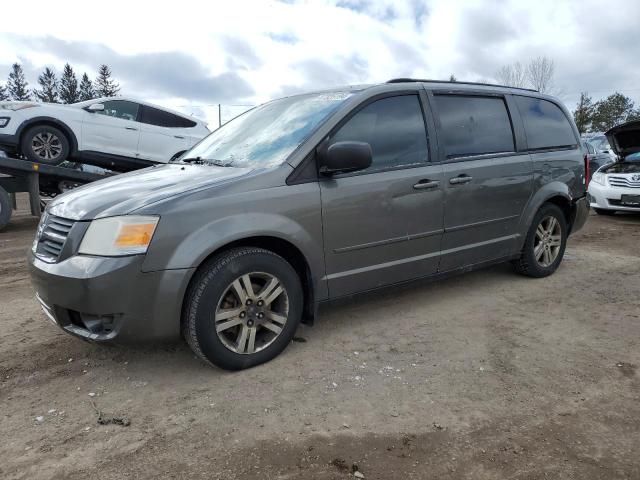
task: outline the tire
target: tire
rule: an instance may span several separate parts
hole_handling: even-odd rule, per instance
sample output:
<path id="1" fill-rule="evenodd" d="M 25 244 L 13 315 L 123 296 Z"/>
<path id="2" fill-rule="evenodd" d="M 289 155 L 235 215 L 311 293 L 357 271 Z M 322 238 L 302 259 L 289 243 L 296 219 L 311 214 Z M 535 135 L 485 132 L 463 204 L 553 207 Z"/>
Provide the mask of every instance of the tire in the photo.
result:
<path id="1" fill-rule="evenodd" d="M 617 211 L 613 210 L 597 208 L 594 208 L 594 210 L 598 215 L 611 216 L 615 215 Z"/>
<path id="2" fill-rule="evenodd" d="M 65 161 L 68 157 L 70 152 L 70 145 L 67 136 L 58 128 L 48 125 L 37 125 L 28 129 L 21 138 L 21 149 L 23 154 L 29 161 L 41 163 L 49 165 L 58 165 Z"/>
<path id="3" fill-rule="evenodd" d="M 182 322 L 182 334 L 193 351 L 206 362 L 227 370 L 239 370 L 265 363 L 280 354 L 291 341 L 302 316 L 303 306 L 303 292 L 298 274 L 288 262 L 273 252 L 260 248 L 244 247 L 230 250 L 219 255 L 206 262 L 195 275 L 186 294 Z M 246 287 L 248 277 L 251 293 Z M 246 295 L 243 302 L 240 295 Z M 282 286 L 282 293 L 277 292 Z M 279 283 L 273 284 L 272 279 Z"/>
<path id="4" fill-rule="evenodd" d="M 529 229 L 520 258 L 513 262 L 517 273 L 536 278 L 540 278 L 548 276 L 555 272 L 562 260 L 566 246 L 568 231 L 567 223 L 564 213 L 558 206 L 549 203 L 543 205 L 536 214 Z M 553 220 L 558 223 L 553 223 L 552 233 L 545 236 L 548 232 L 547 228 L 552 224 Z M 549 255 L 547 258 L 546 246 L 549 246 Z M 545 233 L 538 231 L 540 226 Z"/>
<path id="5" fill-rule="evenodd" d="M 2 230 L 9 222 L 11 218 L 13 206 L 9 195 L 7 191 L 0 187 L 0 230 Z"/>

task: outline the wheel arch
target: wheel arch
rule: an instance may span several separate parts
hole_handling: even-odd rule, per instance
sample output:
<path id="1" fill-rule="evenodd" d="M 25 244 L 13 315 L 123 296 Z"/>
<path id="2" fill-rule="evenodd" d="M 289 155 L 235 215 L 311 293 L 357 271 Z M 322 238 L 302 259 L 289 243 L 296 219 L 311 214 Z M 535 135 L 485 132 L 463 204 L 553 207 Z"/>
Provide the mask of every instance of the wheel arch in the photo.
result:
<path id="1" fill-rule="evenodd" d="M 547 203 L 551 203 L 557 206 L 564 212 L 570 234 L 571 230 L 571 226 L 575 217 L 575 207 L 567 185 L 561 182 L 552 182 L 539 189 L 533 196 L 528 203 L 522 218 L 519 229 L 520 236 L 517 252 L 523 248 L 531 224 L 536 214 L 543 205 Z"/>
<path id="2" fill-rule="evenodd" d="M 60 120 L 53 117 L 43 116 L 38 116 L 24 121 L 18 128 L 16 132 L 16 137 L 18 140 L 18 148 L 21 149 L 22 140 L 24 133 L 34 126 L 47 125 L 60 129 L 64 133 L 68 140 L 70 145 L 70 156 L 76 154 L 78 151 L 78 141 L 76 136 L 72 129 L 67 124 Z"/>
<path id="3" fill-rule="evenodd" d="M 303 303 L 303 314 L 302 323 L 312 325 L 315 319 L 317 308 L 317 303 L 315 297 L 314 283 L 309 263 L 301 250 L 292 243 L 282 238 L 268 235 L 255 235 L 231 241 L 219 247 L 213 251 L 203 259 L 194 271 L 189 280 L 187 290 L 190 286 L 197 273 L 203 266 L 207 262 L 212 258 L 232 249 L 242 247 L 247 247 L 262 248 L 273 252 L 285 259 L 294 269 L 300 278 L 304 296 Z M 187 295 L 183 299 L 182 311 L 184 311 Z"/>

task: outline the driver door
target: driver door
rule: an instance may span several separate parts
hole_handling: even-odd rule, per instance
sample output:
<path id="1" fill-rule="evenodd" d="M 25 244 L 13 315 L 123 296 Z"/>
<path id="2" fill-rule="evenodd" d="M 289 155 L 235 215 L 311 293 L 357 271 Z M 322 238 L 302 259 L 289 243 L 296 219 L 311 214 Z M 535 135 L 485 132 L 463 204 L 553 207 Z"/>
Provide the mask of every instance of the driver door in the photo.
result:
<path id="1" fill-rule="evenodd" d="M 80 150 L 115 155 L 132 158 L 137 158 L 140 135 L 140 125 L 137 120 L 140 104 L 125 100 L 108 100 L 103 102 L 104 110 L 85 113 L 82 126 L 82 136 L 80 144 Z"/>
<path id="2" fill-rule="evenodd" d="M 429 149 L 422 103 L 417 92 L 413 94 L 393 95 L 368 103 L 349 118 L 329 140 L 329 144 L 340 141 L 356 141 L 369 143 L 373 153 L 372 166 L 361 171 L 324 177 L 320 179 L 326 271 L 330 296 L 334 298 L 431 274 L 437 271 L 442 234 L 443 210 L 442 167 L 429 163 Z"/>

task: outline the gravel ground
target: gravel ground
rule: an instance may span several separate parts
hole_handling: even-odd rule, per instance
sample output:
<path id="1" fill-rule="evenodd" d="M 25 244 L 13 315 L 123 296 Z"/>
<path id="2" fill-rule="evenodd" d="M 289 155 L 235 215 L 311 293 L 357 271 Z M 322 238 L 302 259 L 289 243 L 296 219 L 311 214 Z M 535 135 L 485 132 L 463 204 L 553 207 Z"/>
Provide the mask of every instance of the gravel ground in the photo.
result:
<path id="1" fill-rule="evenodd" d="M 182 343 L 134 348 L 95 346 L 65 335 L 47 322 L 35 301 L 24 261 L 37 221 L 22 212 L 0 236 L 0 432 L 0 479 L 170 478 L 209 479 L 367 478 L 508 479 L 640 479 L 640 348 L 640 216 L 591 217 L 585 229 L 570 239 L 564 263 L 552 278 L 534 280 L 516 276 L 507 264 L 431 284 L 422 284 L 323 309 L 314 327 L 300 327 L 297 341 L 272 363 L 238 373 L 228 373 L 203 365 Z"/>

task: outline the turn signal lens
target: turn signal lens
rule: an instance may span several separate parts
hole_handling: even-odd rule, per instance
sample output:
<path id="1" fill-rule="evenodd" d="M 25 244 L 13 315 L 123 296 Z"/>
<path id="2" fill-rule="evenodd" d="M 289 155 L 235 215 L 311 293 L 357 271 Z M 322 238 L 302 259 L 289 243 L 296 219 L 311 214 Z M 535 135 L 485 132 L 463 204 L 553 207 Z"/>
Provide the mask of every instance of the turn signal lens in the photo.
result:
<path id="1" fill-rule="evenodd" d="M 150 242 L 156 226 L 155 222 L 154 223 L 140 224 L 126 225 L 122 226 L 115 242 L 116 246 L 122 248 L 138 246 L 148 246 Z"/>

